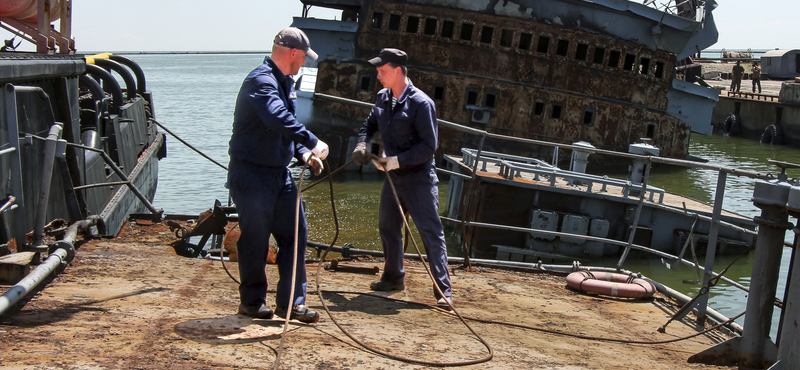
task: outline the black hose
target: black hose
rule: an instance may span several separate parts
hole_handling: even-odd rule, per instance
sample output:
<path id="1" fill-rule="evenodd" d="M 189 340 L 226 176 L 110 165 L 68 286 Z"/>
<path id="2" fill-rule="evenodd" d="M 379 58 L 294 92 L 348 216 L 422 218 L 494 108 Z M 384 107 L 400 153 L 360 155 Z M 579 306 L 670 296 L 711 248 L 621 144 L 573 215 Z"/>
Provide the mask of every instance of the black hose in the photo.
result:
<path id="1" fill-rule="evenodd" d="M 125 83 L 126 87 L 126 98 L 129 100 L 136 98 L 136 84 L 134 79 L 130 72 L 122 65 L 112 60 L 98 58 L 93 60 L 95 64 L 108 70 L 112 70 L 118 73 L 122 78 Z"/>
<path id="2" fill-rule="evenodd" d="M 86 71 L 93 76 L 102 80 L 104 84 L 104 89 L 112 95 L 112 107 L 118 110 L 122 105 L 124 101 L 122 97 L 122 92 L 118 82 L 108 71 L 94 64 L 86 64 Z"/>
<path id="3" fill-rule="evenodd" d="M 138 64 L 129 58 L 119 55 L 109 55 L 109 59 L 114 61 L 127 67 L 133 72 L 136 77 L 136 84 L 137 90 L 135 91 L 139 94 L 144 94 L 146 91 L 146 82 L 143 70 L 141 68 Z"/>

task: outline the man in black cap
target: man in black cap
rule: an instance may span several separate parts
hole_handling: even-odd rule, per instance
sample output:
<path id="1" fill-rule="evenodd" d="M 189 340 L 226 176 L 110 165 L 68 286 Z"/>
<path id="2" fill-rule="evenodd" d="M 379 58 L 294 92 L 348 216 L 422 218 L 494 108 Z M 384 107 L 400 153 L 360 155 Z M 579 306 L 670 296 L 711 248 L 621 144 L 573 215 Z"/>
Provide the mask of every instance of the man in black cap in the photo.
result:
<path id="1" fill-rule="evenodd" d="M 298 190 L 287 167 L 293 157 L 310 165 L 318 175 L 323 169 L 322 159 L 328 155 L 328 146 L 296 120 L 294 81 L 290 76 L 297 74 L 306 57 L 316 60 L 317 55 L 310 47 L 308 37 L 299 29 L 290 27 L 282 30 L 274 39 L 271 55 L 247 76 L 242 85 L 236 102 L 233 127 L 229 150 L 230 160 L 227 186 L 236 205 L 241 233 L 237 246 L 241 281 L 239 314 L 266 319 L 272 318 L 274 312 L 266 306 L 267 281 L 265 271 L 270 234 L 274 235 L 279 248 L 277 259 L 279 274 L 275 315 L 285 317 L 291 308 L 290 318 L 306 322 L 317 322 L 320 314 L 304 306 L 307 286 L 304 255 L 307 233 L 304 211 L 300 208 L 299 223 L 295 242 L 295 203 Z M 296 284 L 290 288 L 292 263 L 296 263 Z M 298 250 L 298 261 L 292 261 L 295 245 Z M 290 289 L 294 289 L 294 302 L 289 302 Z"/>
<path id="2" fill-rule="evenodd" d="M 396 188 L 403 210 L 411 215 L 422 239 L 433 275 L 444 296 L 433 290 L 440 307 L 449 308 L 452 303 L 452 295 L 443 229 L 438 212 L 438 179 L 435 171 L 434 156 L 438 142 L 438 128 L 434 103 L 424 92 L 414 86 L 407 76 L 407 54 L 401 50 L 388 48 L 380 51 L 379 56 L 368 61 L 378 69 L 378 77 L 384 88 L 378 94 L 376 103 L 359 132 L 359 141 L 351 158 L 357 163 L 363 165 L 369 161 L 366 155 L 366 142 L 378 131 L 381 135 L 384 147 L 383 158 L 375 166 L 387 172 Z M 379 212 L 379 232 L 385 257 L 384 271 L 380 280 L 371 283 L 370 288 L 377 291 L 404 290 L 403 244 L 402 240 L 403 214 L 399 211 L 390 186 L 386 182 L 382 189 Z"/>

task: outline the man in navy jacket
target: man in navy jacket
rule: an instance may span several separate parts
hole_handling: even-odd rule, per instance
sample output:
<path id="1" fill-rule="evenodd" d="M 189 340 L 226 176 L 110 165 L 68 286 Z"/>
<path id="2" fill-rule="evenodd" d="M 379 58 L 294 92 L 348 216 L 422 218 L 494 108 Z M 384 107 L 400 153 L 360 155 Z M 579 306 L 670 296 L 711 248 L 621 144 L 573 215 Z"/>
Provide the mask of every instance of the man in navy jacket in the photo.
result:
<path id="1" fill-rule="evenodd" d="M 383 49 L 376 58 L 369 60 L 378 70 L 378 78 L 384 87 L 378 94 L 377 100 L 359 133 L 359 141 L 352 157 L 355 162 L 363 165 L 369 161 L 366 155 L 366 143 L 376 131 L 380 132 L 384 147 L 383 159 L 375 166 L 386 171 L 397 191 L 403 210 L 411 215 L 422 239 L 434 278 L 443 295 L 434 288 L 434 294 L 440 307 L 449 308 L 452 303 L 450 278 L 447 268 L 447 257 L 443 229 L 438 213 L 438 179 L 435 171 L 434 156 L 438 142 L 438 129 L 434 102 L 407 78 L 407 53 L 397 49 Z M 372 283 L 369 288 L 378 291 L 403 290 L 405 271 L 403 265 L 404 250 L 402 240 L 403 215 L 398 208 L 390 186 L 385 182 L 381 195 L 379 214 L 379 231 L 385 258 L 384 270 L 381 279 Z"/>
<path id="2" fill-rule="evenodd" d="M 267 281 L 265 270 L 269 247 L 270 234 L 274 235 L 279 248 L 277 259 L 279 274 L 275 315 L 286 317 L 291 304 L 291 318 L 306 322 L 317 322 L 320 314 L 304 306 L 307 286 L 304 255 L 307 233 L 304 211 L 300 209 L 297 240 L 295 244 L 295 205 L 298 190 L 287 167 L 293 157 L 308 164 L 319 174 L 323 166 L 321 161 L 328 155 L 328 146 L 296 120 L 294 81 L 290 76 L 297 74 L 306 57 L 316 60 L 317 55 L 310 47 L 308 38 L 301 30 L 291 27 L 284 29 L 275 37 L 271 54 L 262 65 L 253 70 L 244 80 L 236 102 L 233 127 L 229 151 L 230 157 L 228 185 L 238 213 L 241 235 L 237 244 L 241 282 L 239 288 L 240 298 L 239 313 L 256 318 L 272 319 L 273 311 L 266 306 Z M 292 262 L 296 262 L 296 285 L 291 287 Z M 292 261 L 295 245 L 298 250 L 298 261 Z M 294 302 L 289 302 L 290 290 L 294 288 Z"/>

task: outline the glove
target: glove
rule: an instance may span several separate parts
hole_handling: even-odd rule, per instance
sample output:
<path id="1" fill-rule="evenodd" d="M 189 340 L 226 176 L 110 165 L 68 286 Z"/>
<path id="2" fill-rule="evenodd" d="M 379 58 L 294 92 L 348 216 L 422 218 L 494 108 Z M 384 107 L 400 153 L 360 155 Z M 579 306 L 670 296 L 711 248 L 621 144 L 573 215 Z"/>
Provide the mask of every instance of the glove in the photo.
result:
<path id="1" fill-rule="evenodd" d="M 306 152 L 303 156 L 303 161 L 314 169 L 314 174 L 319 176 L 324 168 L 323 163 L 318 157 L 312 156 L 312 152 Z"/>
<path id="2" fill-rule="evenodd" d="M 366 143 L 360 141 L 356 146 L 351 156 L 352 161 L 356 164 L 361 165 L 365 165 L 369 163 L 369 159 L 366 153 Z"/>
<path id="3" fill-rule="evenodd" d="M 318 140 L 318 142 L 316 146 L 312 149 L 312 152 L 318 159 L 323 160 L 327 157 L 329 150 L 329 148 L 327 144 L 321 140 Z"/>
<path id="4" fill-rule="evenodd" d="M 373 160 L 373 164 L 381 171 L 389 171 L 394 170 L 399 168 L 399 164 L 398 160 L 396 156 L 391 156 L 393 157 L 382 158 L 378 160 Z"/>

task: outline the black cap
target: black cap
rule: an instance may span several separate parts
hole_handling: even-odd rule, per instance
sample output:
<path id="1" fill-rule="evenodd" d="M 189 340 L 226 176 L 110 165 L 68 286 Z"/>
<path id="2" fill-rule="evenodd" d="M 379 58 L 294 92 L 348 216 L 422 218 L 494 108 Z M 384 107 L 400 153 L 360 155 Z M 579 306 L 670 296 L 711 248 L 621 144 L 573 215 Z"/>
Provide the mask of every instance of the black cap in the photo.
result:
<path id="1" fill-rule="evenodd" d="M 369 64 L 370 63 L 376 67 L 384 65 L 388 63 L 392 63 L 396 65 L 406 65 L 408 60 L 407 54 L 403 51 L 398 49 L 390 48 L 385 48 L 380 51 L 379 56 L 369 60 Z"/>
<path id="2" fill-rule="evenodd" d="M 294 27 L 288 27 L 281 30 L 274 38 L 274 44 L 277 45 L 304 51 L 309 58 L 313 60 L 317 60 L 317 55 L 310 47 L 310 41 L 303 31 Z"/>

